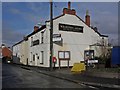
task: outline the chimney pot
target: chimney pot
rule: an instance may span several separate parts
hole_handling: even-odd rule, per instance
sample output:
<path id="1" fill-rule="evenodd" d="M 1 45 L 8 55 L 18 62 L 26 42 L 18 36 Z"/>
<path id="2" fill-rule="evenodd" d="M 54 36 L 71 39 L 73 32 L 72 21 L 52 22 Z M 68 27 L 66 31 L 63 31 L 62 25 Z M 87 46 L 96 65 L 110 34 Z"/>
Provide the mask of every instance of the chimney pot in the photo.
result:
<path id="1" fill-rule="evenodd" d="M 38 26 L 34 26 L 34 32 L 35 32 L 40 28 Z"/>
<path id="2" fill-rule="evenodd" d="M 94 29 L 97 33 L 98 30 L 97 27 L 94 27 Z"/>
<path id="3" fill-rule="evenodd" d="M 76 15 L 76 11 L 73 9 L 71 9 L 71 2 L 68 2 L 68 8 L 64 8 L 63 10 L 63 14 L 65 14 Z"/>
<path id="4" fill-rule="evenodd" d="M 90 26 L 90 17 L 88 9 L 86 12 L 85 21 L 86 25 Z"/>
<path id="5" fill-rule="evenodd" d="M 68 5 L 68 9 L 71 9 L 71 2 L 69 0 Z"/>

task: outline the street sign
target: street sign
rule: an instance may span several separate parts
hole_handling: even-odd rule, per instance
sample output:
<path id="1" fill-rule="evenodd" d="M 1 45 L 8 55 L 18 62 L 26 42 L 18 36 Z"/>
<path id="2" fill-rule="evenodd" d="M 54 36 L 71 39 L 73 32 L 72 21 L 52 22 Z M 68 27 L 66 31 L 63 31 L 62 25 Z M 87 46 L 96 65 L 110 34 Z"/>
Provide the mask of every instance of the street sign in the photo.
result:
<path id="1" fill-rule="evenodd" d="M 53 34 L 53 42 L 60 42 L 62 40 L 61 35 L 62 34 Z"/>
<path id="2" fill-rule="evenodd" d="M 98 60 L 88 60 L 88 63 L 98 63 Z"/>

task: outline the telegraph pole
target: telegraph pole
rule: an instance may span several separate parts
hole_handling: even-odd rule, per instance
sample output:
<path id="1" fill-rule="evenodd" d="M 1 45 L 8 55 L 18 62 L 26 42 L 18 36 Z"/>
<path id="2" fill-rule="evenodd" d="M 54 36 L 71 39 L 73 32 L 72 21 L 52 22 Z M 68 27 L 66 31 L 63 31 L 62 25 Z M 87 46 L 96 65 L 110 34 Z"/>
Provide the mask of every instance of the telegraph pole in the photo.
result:
<path id="1" fill-rule="evenodd" d="M 53 51 L 53 4 L 52 0 L 50 0 L 50 70 L 52 71 L 53 70 L 52 63 Z"/>

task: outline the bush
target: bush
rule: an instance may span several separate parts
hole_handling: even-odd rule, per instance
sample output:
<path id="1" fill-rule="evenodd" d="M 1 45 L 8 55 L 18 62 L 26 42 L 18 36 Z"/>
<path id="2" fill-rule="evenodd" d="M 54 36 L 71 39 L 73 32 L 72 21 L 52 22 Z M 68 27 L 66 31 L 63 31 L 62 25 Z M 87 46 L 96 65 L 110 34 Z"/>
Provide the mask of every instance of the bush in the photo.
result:
<path id="1" fill-rule="evenodd" d="M 98 64 L 104 64 L 105 66 L 103 67 L 107 68 L 110 68 L 111 66 L 111 58 L 109 57 L 95 57 L 94 59 L 98 60 Z"/>
<path id="2" fill-rule="evenodd" d="M 105 58 L 95 56 L 94 59 L 99 61 L 97 62 L 100 64 L 105 64 Z"/>

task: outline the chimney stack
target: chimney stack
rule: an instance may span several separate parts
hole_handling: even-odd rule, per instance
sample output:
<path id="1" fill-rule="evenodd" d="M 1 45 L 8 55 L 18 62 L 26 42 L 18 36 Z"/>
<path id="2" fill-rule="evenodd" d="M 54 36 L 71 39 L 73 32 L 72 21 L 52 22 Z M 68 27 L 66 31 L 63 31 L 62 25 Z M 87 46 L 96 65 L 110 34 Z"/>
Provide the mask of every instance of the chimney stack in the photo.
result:
<path id="1" fill-rule="evenodd" d="M 68 4 L 68 8 L 64 8 L 63 10 L 63 14 L 65 14 L 76 15 L 76 11 L 73 9 L 71 9 L 71 2 L 69 0 Z"/>
<path id="2" fill-rule="evenodd" d="M 90 26 L 90 17 L 88 9 L 86 12 L 85 21 L 86 25 Z"/>
<path id="3" fill-rule="evenodd" d="M 69 0 L 68 5 L 68 9 L 71 9 L 71 2 Z"/>
<path id="4" fill-rule="evenodd" d="M 35 32 L 40 28 L 38 26 L 34 26 L 34 32 Z"/>

